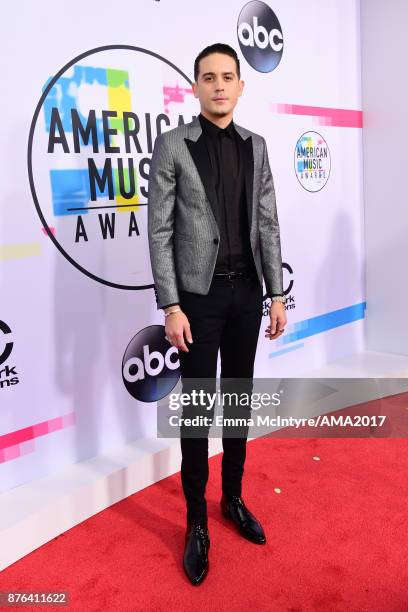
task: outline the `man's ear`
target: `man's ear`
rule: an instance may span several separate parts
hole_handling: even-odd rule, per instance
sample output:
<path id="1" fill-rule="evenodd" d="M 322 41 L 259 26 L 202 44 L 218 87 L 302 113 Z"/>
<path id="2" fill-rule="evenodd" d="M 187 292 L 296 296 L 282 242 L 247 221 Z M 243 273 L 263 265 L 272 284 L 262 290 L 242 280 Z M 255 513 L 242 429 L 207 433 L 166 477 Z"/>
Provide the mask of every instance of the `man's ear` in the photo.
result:
<path id="1" fill-rule="evenodd" d="M 198 83 L 194 82 L 192 84 L 193 94 L 194 92 L 194 97 L 198 98 L 197 89 L 197 84 Z"/>
<path id="2" fill-rule="evenodd" d="M 241 96 L 243 92 L 245 84 L 244 80 L 240 80 L 239 83 L 240 93 L 239 91 L 239 96 Z"/>

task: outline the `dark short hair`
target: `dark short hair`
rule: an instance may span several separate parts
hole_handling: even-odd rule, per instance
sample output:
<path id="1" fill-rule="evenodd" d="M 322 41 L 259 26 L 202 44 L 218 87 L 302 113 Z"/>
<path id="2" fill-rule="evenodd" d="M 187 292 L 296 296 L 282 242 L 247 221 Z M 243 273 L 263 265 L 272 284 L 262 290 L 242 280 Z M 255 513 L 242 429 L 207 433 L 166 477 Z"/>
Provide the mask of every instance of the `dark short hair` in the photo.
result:
<path id="1" fill-rule="evenodd" d="M 230 46 L 226 44 L 222 43 L 215 43 L 203 49 L 196 58 L 194 64 L 194 78 L 196 82 L 199 75 L 199 64 L 200 60 L 209 55 L 215 53 L 222 53 L 228 55 L 234 59 L 236 64 L 236 70 L 239 80 L 240 78 L 240 63 L 236 51 Z"/>

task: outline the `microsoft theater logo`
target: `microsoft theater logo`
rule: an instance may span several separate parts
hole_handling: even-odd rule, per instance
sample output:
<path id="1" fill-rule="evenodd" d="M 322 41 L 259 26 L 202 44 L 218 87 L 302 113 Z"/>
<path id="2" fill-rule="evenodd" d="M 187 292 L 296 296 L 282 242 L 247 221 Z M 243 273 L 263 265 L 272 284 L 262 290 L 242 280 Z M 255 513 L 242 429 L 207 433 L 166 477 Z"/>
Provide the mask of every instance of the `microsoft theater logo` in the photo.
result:
<path id="1" fill-rule="evenodd" d="M 28 151 L 28 168 L 32 195 L 42 223 L 54 244 L 72 265 L 93 279 L 110 286 L 126 289 L 145 289 L 153 287 L 149 257 L 147 230 L 147 207 L 149 168 L 155 139 L 158 134 L 191 120 L 196 111 L 190 81 L 177 67 L 155 53 L 127 45 L 113 45 L 88 51 L 70 62 L 46 83 L 32 121 Z"/>

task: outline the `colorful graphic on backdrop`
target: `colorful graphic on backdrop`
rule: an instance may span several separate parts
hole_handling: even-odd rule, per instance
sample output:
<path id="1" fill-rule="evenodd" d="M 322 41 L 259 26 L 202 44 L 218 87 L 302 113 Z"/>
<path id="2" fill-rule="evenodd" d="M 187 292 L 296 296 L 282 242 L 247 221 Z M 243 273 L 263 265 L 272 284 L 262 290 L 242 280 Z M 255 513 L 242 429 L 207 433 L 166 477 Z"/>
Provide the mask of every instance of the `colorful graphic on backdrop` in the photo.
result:
<path id="1" fill-rule="evenodd" d="M 147 289 L 153 286 L 149 257 L 147 230 L 147 204 L 150 161 L 156 135 L 192 120 L 196 113 L 196 102 L 191 89 L 191 81 L 173 64 L 157 54 L 140 48 L 123 45 L 113 45 L 86 52 L 71 61 L 46 83 L 32 122 L 28 150 L 30 184 L 34 201 L 42 223 L 50 238 L 69 262 L 86 275 L 106 285 L 123 289 Z"/>

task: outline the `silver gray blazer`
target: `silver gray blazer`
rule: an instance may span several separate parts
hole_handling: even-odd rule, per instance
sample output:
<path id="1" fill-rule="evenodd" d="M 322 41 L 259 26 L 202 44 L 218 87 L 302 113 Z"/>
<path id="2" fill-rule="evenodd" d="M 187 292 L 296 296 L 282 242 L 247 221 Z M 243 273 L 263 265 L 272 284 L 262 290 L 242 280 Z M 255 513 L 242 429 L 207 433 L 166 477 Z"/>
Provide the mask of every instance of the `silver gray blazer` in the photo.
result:
<path id="1" fill-rule="evenodd" d="M 157 309 L 179 301 L 178 289 L 205 295 L 209 292 L 217 257 L 220 234 L 216 218 L 216 190 L 199 119 L 195 118 L 190 123 L 171 129 L 156 138 L 150 166 L 148 193 L 148 231 L 151 266 L 157 294 Z M 246 148 L 245 163 L 245 182 L 251 245 L 258 276 L 261 284 L 264 277 L 267 294 L 282 294 L 283 290 L 280 232 L 273 179 L 269 163 L 266 143 L 264 137 L 233 123 Z"/>

